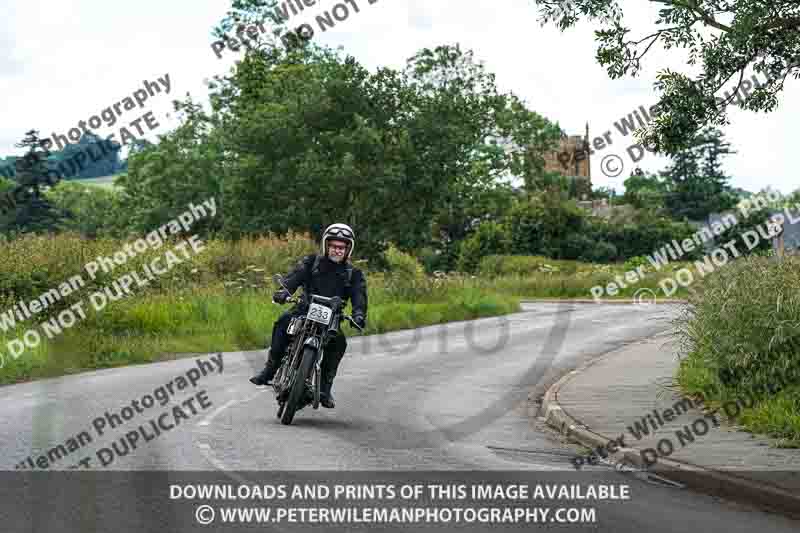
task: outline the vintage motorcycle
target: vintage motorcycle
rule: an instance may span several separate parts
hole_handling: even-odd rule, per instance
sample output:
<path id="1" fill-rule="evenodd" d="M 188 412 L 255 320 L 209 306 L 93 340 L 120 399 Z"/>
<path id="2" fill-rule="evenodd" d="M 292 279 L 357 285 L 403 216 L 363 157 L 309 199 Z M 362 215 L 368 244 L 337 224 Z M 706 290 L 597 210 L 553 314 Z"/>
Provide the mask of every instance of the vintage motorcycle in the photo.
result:
<path id="1" fill-rule="evenodd" d="M 309 306 L 306 313 L 292 318 L 286 332 L 291 338 L 286 355 L 272 382 L 279 406 L 277 416 L 285 426 L 292 423 L 295 413 L 311 403 L 314 409 L 319 409 L 320 397 L 321 366 L 324 356 L 324 347 L 330 339 L 338 333 L 342 319 L 346 321 L 363 333 L 351 316 L 344 314 L 344 303 L 340 297 L 325 297 L 313 294 L 302 294 Z M 281 276 L 276 274 L 273 278 L 287 293 Z M 286 303 L 300 303 L 300 298 L 288 298 Z"/>

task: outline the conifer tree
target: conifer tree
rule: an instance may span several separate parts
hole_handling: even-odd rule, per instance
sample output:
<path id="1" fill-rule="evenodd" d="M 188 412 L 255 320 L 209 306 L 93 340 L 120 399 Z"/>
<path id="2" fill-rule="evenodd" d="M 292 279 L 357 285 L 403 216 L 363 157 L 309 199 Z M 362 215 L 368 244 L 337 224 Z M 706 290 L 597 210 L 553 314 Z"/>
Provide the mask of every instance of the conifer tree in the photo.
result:
<path id="1" fill-rule="evenodd" d="M 49 144 L 48 139 L 39 139 L 37 130 L 32 130 L 26 133 L 26 137 L 15 146 L 22 148 L 28 147 L 28 152 L 16 160 L 16 177 L 17 187 L 21 187 L 26 190 L 26 195 L 14 195 L 20 201 L 5 223 L 3 230 L 9 233 L 44 233 L 62 229 L 64 218 L 72 217 L 70 213 L 61 210 L 51 204 L 42 194 L 42 188 L 51 184 L 52 177 L 48 177 L 47 159 L 51 154 L 48 148 Z"/>
<path id="2" fill-rule="evenodd" d="M 735 206 L 736 199 L 729 184 L 729 177 L 722 171 L 722 157 L 733 153 L 722 132 L 713 127 L 704 129 L 696 135 L 691 144 L 673 155 L 671 164 L 662 174 L 669 189 L 665 199 L 665 206 L 672 216 L 679 219 L 686 218 L 695 221 L 705 221 L 709 214 L 728 210 Z"/>

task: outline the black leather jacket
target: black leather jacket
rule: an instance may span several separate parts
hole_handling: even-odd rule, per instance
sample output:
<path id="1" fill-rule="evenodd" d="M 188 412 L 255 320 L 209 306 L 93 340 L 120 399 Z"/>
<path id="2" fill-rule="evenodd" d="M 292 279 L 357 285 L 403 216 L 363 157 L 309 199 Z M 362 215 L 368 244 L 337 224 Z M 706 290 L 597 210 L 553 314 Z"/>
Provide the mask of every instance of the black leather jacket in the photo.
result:
<path id="1" fill-rule="evenodd" d="M 284 286 L 293 294 L 302 284 L 305 295 L 316 294 L 327 297 L 339 296 L 345 301 L 350 300 L 352 304 L 352 316 L 362 314 L 366 319 L 367 313 L 367 291 L 366 278 L 361 270 L 343 262 L 338 264 L 332 261 L 327 257 L 320 257 L 317 271 L 311 272 L 316 258 L 316 253 L 300 259 L 294 269 L 284 278 Z M 308 302 L 304 300 L 292 310 L 303 313 L 308 308 Z M 350 290 L 346 288 L 347 274 L 346 269 L 348 265 L 352 270 Z"/>

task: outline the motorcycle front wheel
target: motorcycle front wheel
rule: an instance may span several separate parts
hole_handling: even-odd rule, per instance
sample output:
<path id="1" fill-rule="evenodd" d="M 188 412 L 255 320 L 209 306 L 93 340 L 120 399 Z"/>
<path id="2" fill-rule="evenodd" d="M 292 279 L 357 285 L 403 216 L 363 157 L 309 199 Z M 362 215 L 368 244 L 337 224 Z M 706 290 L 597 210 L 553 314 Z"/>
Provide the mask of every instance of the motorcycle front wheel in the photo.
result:
<path id="1" fill-rule="evenodd" d="M 318 409 L 320 401 L 320 383 L 321 373 L 319 369 L 315 366 L 314 370 L 313 387 L 313 409 Z"/>
<path id="2" fill-rule="evenodd" d="M 304 349 L 301 362 L 299 367 L 294 374 L 291 385 L 291 389 L 281 417 L 281 423 L 285 425 L 291 425 L 295 412 L 302 404 L 305 398 L 306 390 L 306 380 L 310 376 L 315 360 L 316 350 L 308 345 Z"/>

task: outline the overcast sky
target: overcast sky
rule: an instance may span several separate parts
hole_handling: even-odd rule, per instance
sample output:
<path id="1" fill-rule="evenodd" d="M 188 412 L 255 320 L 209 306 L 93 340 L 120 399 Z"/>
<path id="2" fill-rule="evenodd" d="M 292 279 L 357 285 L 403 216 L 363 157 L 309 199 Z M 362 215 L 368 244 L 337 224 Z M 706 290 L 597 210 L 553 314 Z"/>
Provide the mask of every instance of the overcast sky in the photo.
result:
<path id="1" fill-rule="evenodd" d="M 0 128 L 0 156 L 23 153 L 14 146 L 29 128 L 38 128 L 43 136 L 62 134 L 143 87 L 143 81 L 170 75 L 171 94 L 155 94 L 134 110 L 125 110 L 114 127 L 101 126 L 97 131 L 104 137 L 130 122 L 150 110 L 161 125 L 146 137 L 153 140 L 176 124 L 170 101 L 190 93 L 196 101 L 207 102 L 206 77 L 227 72 L 237 55 L 226 51 L 221 61 L 211 51 L 211 29 L 224 15 L 230 2 L 222 0 L 144 0 L 117 6 L 101 0 L 46 1 L 42 0 L 3 0 L 0 22 L 0 83 L 3 95 Z M 596 49 L 591 26 L 585 23 L 564 33 L 550 26 L 541 27 L 533 0 L 379 0 L 371 5 L 365 0 L 355 0 L 361 11 L 323 34 L 318 31 L 315 40 L 333 46 L 341 45 L 371 70 L 379 66 L 402 67 L 406 59 L 423 47 L 459 42 L 464 49 L 471 49 L 497 77 L 499 87 L 523 97 L 529 107 L 559 124 L 570 134 L 582 134 L 588 121 L 592 138 L 610 131 L 611 144 L 592 159 L 592 175 L 595 185 L 615 186 L 619 191 L 633 164 L 625 149 L 633 143 L 632 136 L 623 137 L 613 124 L 641 105 L 648 108 L 658 100 L 652 86 L 657 71 L 663 68 L 686 69 L 685 57 L 653 49 L 642 73 L 636 77 L 612 81 L 594 58 Z M 789 79 L 777 110 L 769 114 L 733 110 L 730 125 L 723 130 L 738 153 L 729 157 L 724 166 L 734 185 L 754 192 L 769 184 L 785 193 L 800 187 L 791 163 L 796 145 L 800 99 L 794 97 L 800 81 Z M 640 0 L 623 0 L 627 24 L 640 36 L 650 27 L 657 9 Z M 607 178 L 600 170 L 601 158 L 616 153 L 626 169 L 616 178 Z M 325 0 L 291 21 L 299 23 L 333 7 L 339 0 Z M 669 160 L 648 154 L 637 164 L 654 172 L 665 167 Z M 611 170 L 618 168 L 620 161 L 609 162 Z"/>

